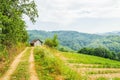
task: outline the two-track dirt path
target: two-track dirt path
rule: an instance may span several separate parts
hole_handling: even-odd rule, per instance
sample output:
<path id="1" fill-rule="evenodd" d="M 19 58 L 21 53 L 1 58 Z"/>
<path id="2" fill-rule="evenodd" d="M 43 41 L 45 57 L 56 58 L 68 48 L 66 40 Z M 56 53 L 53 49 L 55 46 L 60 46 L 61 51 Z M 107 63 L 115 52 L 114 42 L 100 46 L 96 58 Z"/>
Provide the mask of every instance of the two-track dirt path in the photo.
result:
<path id="1" fill-rule="evenodd" d="M 37 76 L 37 74 L 35 70 L 34 55 L 33 54 L 34 47 L 33 49 L 32 47 L 31 52 L 29 59 L 29 64 L 30 64 L 29 68 L 30 76 L 30 80 L 39 80 Z"/>
<path id="2" fill-rule="evenodd" d="M 0 78 L 0 80 L 10 80 L 10 77 L 16 69 L 20 61 L 22 56 L 26 51 L 28 48 L 27 48 L 17 56 L 10 66 L 8 70 L 3 76 L 4 77 Z"/>
<path id="3" fill-rule="evenodd" d="M 28 49 L 28 47 L 16 57 L 10 66 L 8 70 L 0 79 L 1 80 L 10 80 L 11 76 L 15 71 L 18 66 L 18 65 L 22 60 L 21 59 L 24 54 L 25 54 Z M 28 79 L 33 80 L 39 80 L 37 76 L 37 74 L 35 70 L 34 58 L 33 53 L 34 48 L 32 46 L 30 56 L 28 62 L 29 60 L 29 72 L 30 78 Z"/>

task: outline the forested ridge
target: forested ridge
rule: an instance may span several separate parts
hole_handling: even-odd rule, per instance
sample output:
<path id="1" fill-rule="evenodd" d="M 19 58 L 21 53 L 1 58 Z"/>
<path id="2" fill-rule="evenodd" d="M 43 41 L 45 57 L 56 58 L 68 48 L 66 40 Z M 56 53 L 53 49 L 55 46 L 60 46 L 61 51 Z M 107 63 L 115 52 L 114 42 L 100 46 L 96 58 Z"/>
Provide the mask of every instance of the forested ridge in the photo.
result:
<path id="1" fill-rule="evenodd" d="M 55 34 L 59 35 L 58 36 L 59 41 L 60 45 L 68 47 L 74 50 L 78 50 L 84 47 L 91 47 L 95 48 L 98 47 L 102 47 L 110 50 L 116 52 L 120 52 L 120 36 L 119 32 L 108 33 L 102 34 L 94 34 L 82 33 L 74 31 L 55 31 L 49 32 L 37 30 L 28 30 L 28 32 L 30 39 L 28 40 L 32 41 L 30 40 L 38 38 L 44 41 L 46 38 L 51 37 Z"/>

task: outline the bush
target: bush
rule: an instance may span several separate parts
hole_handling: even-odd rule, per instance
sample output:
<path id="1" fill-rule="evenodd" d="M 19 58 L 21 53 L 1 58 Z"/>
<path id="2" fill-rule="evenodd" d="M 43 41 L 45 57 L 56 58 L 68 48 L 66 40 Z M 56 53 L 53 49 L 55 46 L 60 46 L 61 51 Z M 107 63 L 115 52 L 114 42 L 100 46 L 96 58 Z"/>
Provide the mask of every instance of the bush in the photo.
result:
<path id="1" fill-rule="evenodd" d="M 57 35 L 54 35 L 53 39 L 49 38 L 45 40 L 45 45 L 46 45 L 50 47 L 57 47 L 58 45 L 59 44 Z"/>
<path id="2" fill-rule="evenodd" d="M 58 50 L 64 52 L 76 52 L 70 48 L 66 46 L 61 46 L 61 45 L 57 47 Z"/>
<path id="3" fill-rule="evenodd" d="M 94 49 L 92 48 L 82 48 L 82 49 L 78 51 L 78 53 L 82 53 L 92 55 L 94 53 Z"/>

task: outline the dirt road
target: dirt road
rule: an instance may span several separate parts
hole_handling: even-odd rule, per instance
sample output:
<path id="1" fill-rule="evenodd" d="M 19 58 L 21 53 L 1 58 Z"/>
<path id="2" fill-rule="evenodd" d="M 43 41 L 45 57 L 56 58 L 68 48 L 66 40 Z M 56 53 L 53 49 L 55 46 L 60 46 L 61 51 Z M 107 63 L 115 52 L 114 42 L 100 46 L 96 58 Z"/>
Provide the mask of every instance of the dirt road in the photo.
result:
<path id="1" fill-rule="evenodd" d="M 16 69 L 21 59 L 21 58 L 28 48 L 27 48 L 17 56 L 10 66 L 7 72 L 4 74 L 2 78 L 0 78 L 0 80 L 10 80 L 10 77 Z"/>
<path id="2" fill-rule="evenodd" d="M 29 66 L 30 76 L 30 80 L 39 80 L 37 76 L 37 74 L 35 70 L 34 55 L 33 54 L 34 47 L 33 49 L 32 47 L 31 52 L 29 59 Z"/>
<path id="3" fill-rule="evenodd" d="M 10 80 L 12 75 L 13 75 L 17 68 L 18 66 L 19 68 L 18 64 L 19 66 L 19 63 L 23 62 L 22 59 L 22 58 L 26 53 L 28 49 L 29 48 L 31 50 L 29 54 L 30 54 L 29 59 L 28 58 L 29 64 L 28 63 L 29 69 L 29 71 L 28 69 L 29 73 L 28 75 L 30 75 L 30 78 L 28 79 L 33 80 L 39 80 L 37 76 L 37 74 L 35 70 L 34 56 L 33 53 L 34 47 L 27 47 L 28 48 L 24 48 L 26 49 L 18 55 L 11 64 L 8 70 L 0 79 L 1 80 Z"/>

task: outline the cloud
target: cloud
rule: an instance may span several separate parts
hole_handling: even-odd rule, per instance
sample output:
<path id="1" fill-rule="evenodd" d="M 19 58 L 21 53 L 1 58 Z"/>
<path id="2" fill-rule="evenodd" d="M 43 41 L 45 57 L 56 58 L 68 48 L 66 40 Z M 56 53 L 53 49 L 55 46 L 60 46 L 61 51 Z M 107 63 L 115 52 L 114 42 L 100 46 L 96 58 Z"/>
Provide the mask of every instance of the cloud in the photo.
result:
<path id="1" fill-rule="evenodd" d="M 120 15 L 117 14 L 120 14 L 120 1 L 118 0 L 103 0 L 105 1 L 101 0 L 39 0 L 41 1 L 36 0 L 36 4 L 37 2 L 40 18 L 40 20 L 45 21 L 53 21 L 61 23 L 61 22 L 64 23 L 66 21 L 70 22 L 74 19 L 76 18 L 91 17 L 102 17 L 106 18 L 105 17 L 109 18 L 114 17 L 120 17 Z M 119 5 L 118 3 L 119 1 Z"/>
<path id="2" fill-rule="evenodd" d="M 39 17 L 36 24 L 34 25 L 33 25 L 29 22 L 27 20 L 28 27 L 29 25 L 36 26 L 51 26 L 52 29 L 50 30 L 56 30 L 55 26 L 56 27 L 57 25 L 58 29 L 70 29 L 68 28 L 74 29 L 70 27 L 72 26 L 70 25 L 75 26 L 79 26 L 81 29 L 80 25 L 82 25 L 82 27 L 83 27 L 87 26 L 82 24 L 83 23 L 87 24 L 85 22 L 84 20 L 84 22 L 80 19 L 90 20 L 88 21 L 91 22 L 90 19 L 92 19 L 93 21 L 91 24 L 91 26 L 95 26 L 94 21 L 97 17 L 98 20 L 100 21 L 102 17 L 104 21 L 107 19 L 112 19 L 114 20 L 116 18 L 120 18 L 120 0 L 35 0 L 35 2 L 36 2 L 39 13 Z M 100 25 L 102 26 L 106 25 L 104 24 L 105 25 Z M 95 18 L 94 20 L 93 19 L 94 18 Z M 117 24 L 119 24 L 118 22 Z M 39 29 L 41 29 L 40 27 Z"/>

